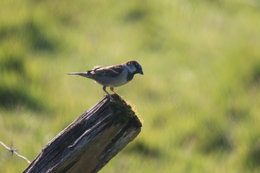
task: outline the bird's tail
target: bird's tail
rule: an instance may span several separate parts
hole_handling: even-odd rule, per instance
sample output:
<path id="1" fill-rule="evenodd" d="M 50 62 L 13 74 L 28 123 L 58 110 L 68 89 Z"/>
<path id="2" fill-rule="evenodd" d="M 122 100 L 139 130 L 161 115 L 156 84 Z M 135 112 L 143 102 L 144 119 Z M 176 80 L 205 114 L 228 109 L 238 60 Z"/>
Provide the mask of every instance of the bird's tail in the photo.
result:
<path id="1" fill-rule="evenodd" d="M 91 75 L 90 71 L 86 71 L 88 72 L 76 72 L 66 73 L 69 75 L 79 75 L 84 77 L 91 78 L 92 75 Z"/>

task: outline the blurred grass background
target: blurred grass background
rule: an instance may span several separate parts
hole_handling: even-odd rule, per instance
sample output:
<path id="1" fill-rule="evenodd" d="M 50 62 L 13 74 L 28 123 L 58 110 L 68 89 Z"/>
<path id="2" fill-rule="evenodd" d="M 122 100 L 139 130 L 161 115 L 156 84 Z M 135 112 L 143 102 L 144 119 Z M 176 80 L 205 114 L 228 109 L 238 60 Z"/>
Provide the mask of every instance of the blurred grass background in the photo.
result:
<path id="1" fill-rule="evenodd" d="M 124 97 L 134 108 L 143 120 L 143 128 L 139 137 L 107 164 L 100 172 L 107 173 L 156 173 L 185 172 L 189 173 L 204 172 L 255 173 L 260 171 L 260 19 L 260 2 L 256 0 L 197 0 L 193 1 L 183 0 L 141 0 L 123 1 L 115 0 L 105 1 L 87 0 L 64 1 L 52 0 L 1 0 L 0 11 L 0 140 L 17 149 L 19 153 L 33 160 L 50 139 L 86 110 L 98 102 L 104 96 L 101 86 L 83 78 L 64 75 L 68 72 L 88 70 L 97 65 L 108 65 L 121 63 L 127 60 L 134 59 L 142 64 L 145 75 L 135 77 L 134 81 L 116 90 Z M 29 165 L 25 161 L 13 156 L 0 146 L 0 172 L 8 173 L 21 172 Z"/>

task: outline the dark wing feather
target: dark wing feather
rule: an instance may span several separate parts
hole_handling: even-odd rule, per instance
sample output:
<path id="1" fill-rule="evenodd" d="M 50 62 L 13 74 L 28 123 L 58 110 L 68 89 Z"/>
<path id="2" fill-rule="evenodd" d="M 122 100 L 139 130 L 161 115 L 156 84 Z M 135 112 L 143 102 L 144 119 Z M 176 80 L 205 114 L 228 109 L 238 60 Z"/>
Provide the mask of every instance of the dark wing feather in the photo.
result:
<path id="1" fill-rule="evenodd" d="M 97 76 L 104 76 L 111 77 L 115 77 L 121 74 L 121 72 L 125 69 L 121 66 L 123 65 L 118 65 L 114 66 L 102 67 L 94 69 L 93 74 Z"/>

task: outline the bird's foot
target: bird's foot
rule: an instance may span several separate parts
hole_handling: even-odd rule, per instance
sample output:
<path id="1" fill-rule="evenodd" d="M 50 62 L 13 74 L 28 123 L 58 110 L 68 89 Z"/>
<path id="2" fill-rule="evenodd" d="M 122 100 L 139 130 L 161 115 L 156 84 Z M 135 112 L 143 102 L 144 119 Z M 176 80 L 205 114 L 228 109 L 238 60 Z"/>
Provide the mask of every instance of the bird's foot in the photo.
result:
<path id="1" fill-rule="evenodd" d="M 118 95 L 115 91 L 113 87 L 110 87 L 110 90 L 114 93 L 112 94 Z"/>
<path id="2" fill-rule="evenodd" d="M 106 94 L 105 97 L 107 97 L 109 100 L 114 101 L 114 99 L 111 94 Z"/>

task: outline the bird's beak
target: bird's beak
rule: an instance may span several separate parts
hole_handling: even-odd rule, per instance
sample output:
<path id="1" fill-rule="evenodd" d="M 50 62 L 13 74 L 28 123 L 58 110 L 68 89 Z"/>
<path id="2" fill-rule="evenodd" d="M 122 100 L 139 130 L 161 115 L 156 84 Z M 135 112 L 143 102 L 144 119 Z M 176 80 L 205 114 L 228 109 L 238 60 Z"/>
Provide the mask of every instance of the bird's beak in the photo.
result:
<path id="1" fill-rule="evenodd" d="M 141 69 L 139 73 L 142 75 L 144 75 L 143 71 Z"/>

